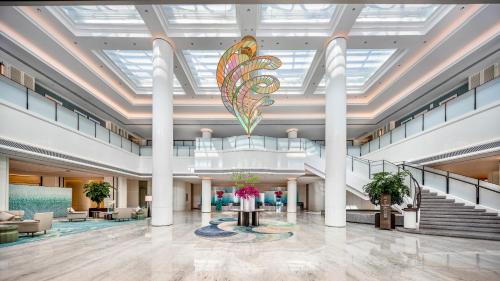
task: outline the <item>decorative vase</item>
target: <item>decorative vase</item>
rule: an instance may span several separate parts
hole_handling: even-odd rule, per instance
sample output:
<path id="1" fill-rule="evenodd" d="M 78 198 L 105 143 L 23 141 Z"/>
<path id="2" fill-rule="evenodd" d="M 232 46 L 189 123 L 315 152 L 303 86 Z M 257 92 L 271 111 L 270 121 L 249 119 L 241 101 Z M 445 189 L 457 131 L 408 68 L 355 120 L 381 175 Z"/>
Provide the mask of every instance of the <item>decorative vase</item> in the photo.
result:
<path id="1" fill-rule="evenodd" d="M 252 196 L 246 199 L 241 198 L 241 206 L 242 210 L 246 212 L 250 212 L 255 211 L 255 197 Z"/>

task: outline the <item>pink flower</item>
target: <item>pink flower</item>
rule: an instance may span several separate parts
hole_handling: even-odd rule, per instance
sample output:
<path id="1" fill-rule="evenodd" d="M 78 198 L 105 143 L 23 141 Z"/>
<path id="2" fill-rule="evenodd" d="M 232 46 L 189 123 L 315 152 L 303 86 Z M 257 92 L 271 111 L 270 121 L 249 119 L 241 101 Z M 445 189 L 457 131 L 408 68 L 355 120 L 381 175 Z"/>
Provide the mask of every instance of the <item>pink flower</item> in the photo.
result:
<path id="1" fill-rule="evenodd" d="M 246 186 L 236 191 L 235 195 L 240 198 L 247 199 L 248 199 L 251 197 L 259 197 L 259 189 L 253 186 Z"/>
<path id="2" fill-rule="evenodd" d="M 275 191 L 275 195 L 277 198 L 281 198 L 283 193 L 282 191 Z"/>

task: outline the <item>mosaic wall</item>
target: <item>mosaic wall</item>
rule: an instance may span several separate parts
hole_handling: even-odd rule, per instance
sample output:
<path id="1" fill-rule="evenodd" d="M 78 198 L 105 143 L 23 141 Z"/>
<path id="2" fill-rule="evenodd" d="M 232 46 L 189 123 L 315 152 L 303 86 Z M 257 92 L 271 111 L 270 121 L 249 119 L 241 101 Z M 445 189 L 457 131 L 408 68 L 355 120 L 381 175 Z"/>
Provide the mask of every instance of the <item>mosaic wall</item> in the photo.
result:
<path id="1" fill-rule="evenodd" d="M 72 201 L 72 189 L 70 188 L 49 187 L 37 186 L 13 185 L 9 185 L 9 210 L 25 210 L 25 219 L 31 219 L 35 213 L 42 212 L 54 212 L 54 217 L 61 217 L 66 216 L 67 208 L 71 207 Z"/>

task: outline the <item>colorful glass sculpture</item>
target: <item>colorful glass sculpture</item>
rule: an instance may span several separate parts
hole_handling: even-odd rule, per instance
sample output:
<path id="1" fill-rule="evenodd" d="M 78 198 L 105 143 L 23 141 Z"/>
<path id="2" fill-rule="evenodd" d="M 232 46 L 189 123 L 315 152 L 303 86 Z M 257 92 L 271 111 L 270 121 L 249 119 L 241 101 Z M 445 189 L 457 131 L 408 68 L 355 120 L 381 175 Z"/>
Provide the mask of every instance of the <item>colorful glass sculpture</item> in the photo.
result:
<path id="1" fill-rule="evenodd" d="M 236 117 L 243 127 L 247 135 L 250 135 L 256 126 L 262 120 L 261 107 L 273 105 L 274 101 L 269 95 L 278 90 L 280 84 L 278 79 L 273 76 L 259 73 L 260 70 L 273 70 L 279 68 L 282 63 L 278 58 L 271 56 L 257 56 L 257 43 L 255 38 L 251 36 L 245 36 L 237 43 L 228 49 L 222 56 L 219 61 L 217 69 L 217 83 L 220 90 L 223 103 L 229 112 Z"/>

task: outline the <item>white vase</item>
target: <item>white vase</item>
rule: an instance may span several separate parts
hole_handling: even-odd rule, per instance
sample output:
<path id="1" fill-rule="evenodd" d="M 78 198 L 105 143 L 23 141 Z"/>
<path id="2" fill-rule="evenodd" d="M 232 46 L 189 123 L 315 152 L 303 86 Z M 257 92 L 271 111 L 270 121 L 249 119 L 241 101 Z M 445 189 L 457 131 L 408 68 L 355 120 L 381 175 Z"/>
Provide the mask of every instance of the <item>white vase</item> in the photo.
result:
<path id="1" fill-rule="evenodd" d="M 255 197 L 252 196 L 247 199 L 241 199 L 241 207 L 243 211 L 248 212 L 255 211 Z"/>

